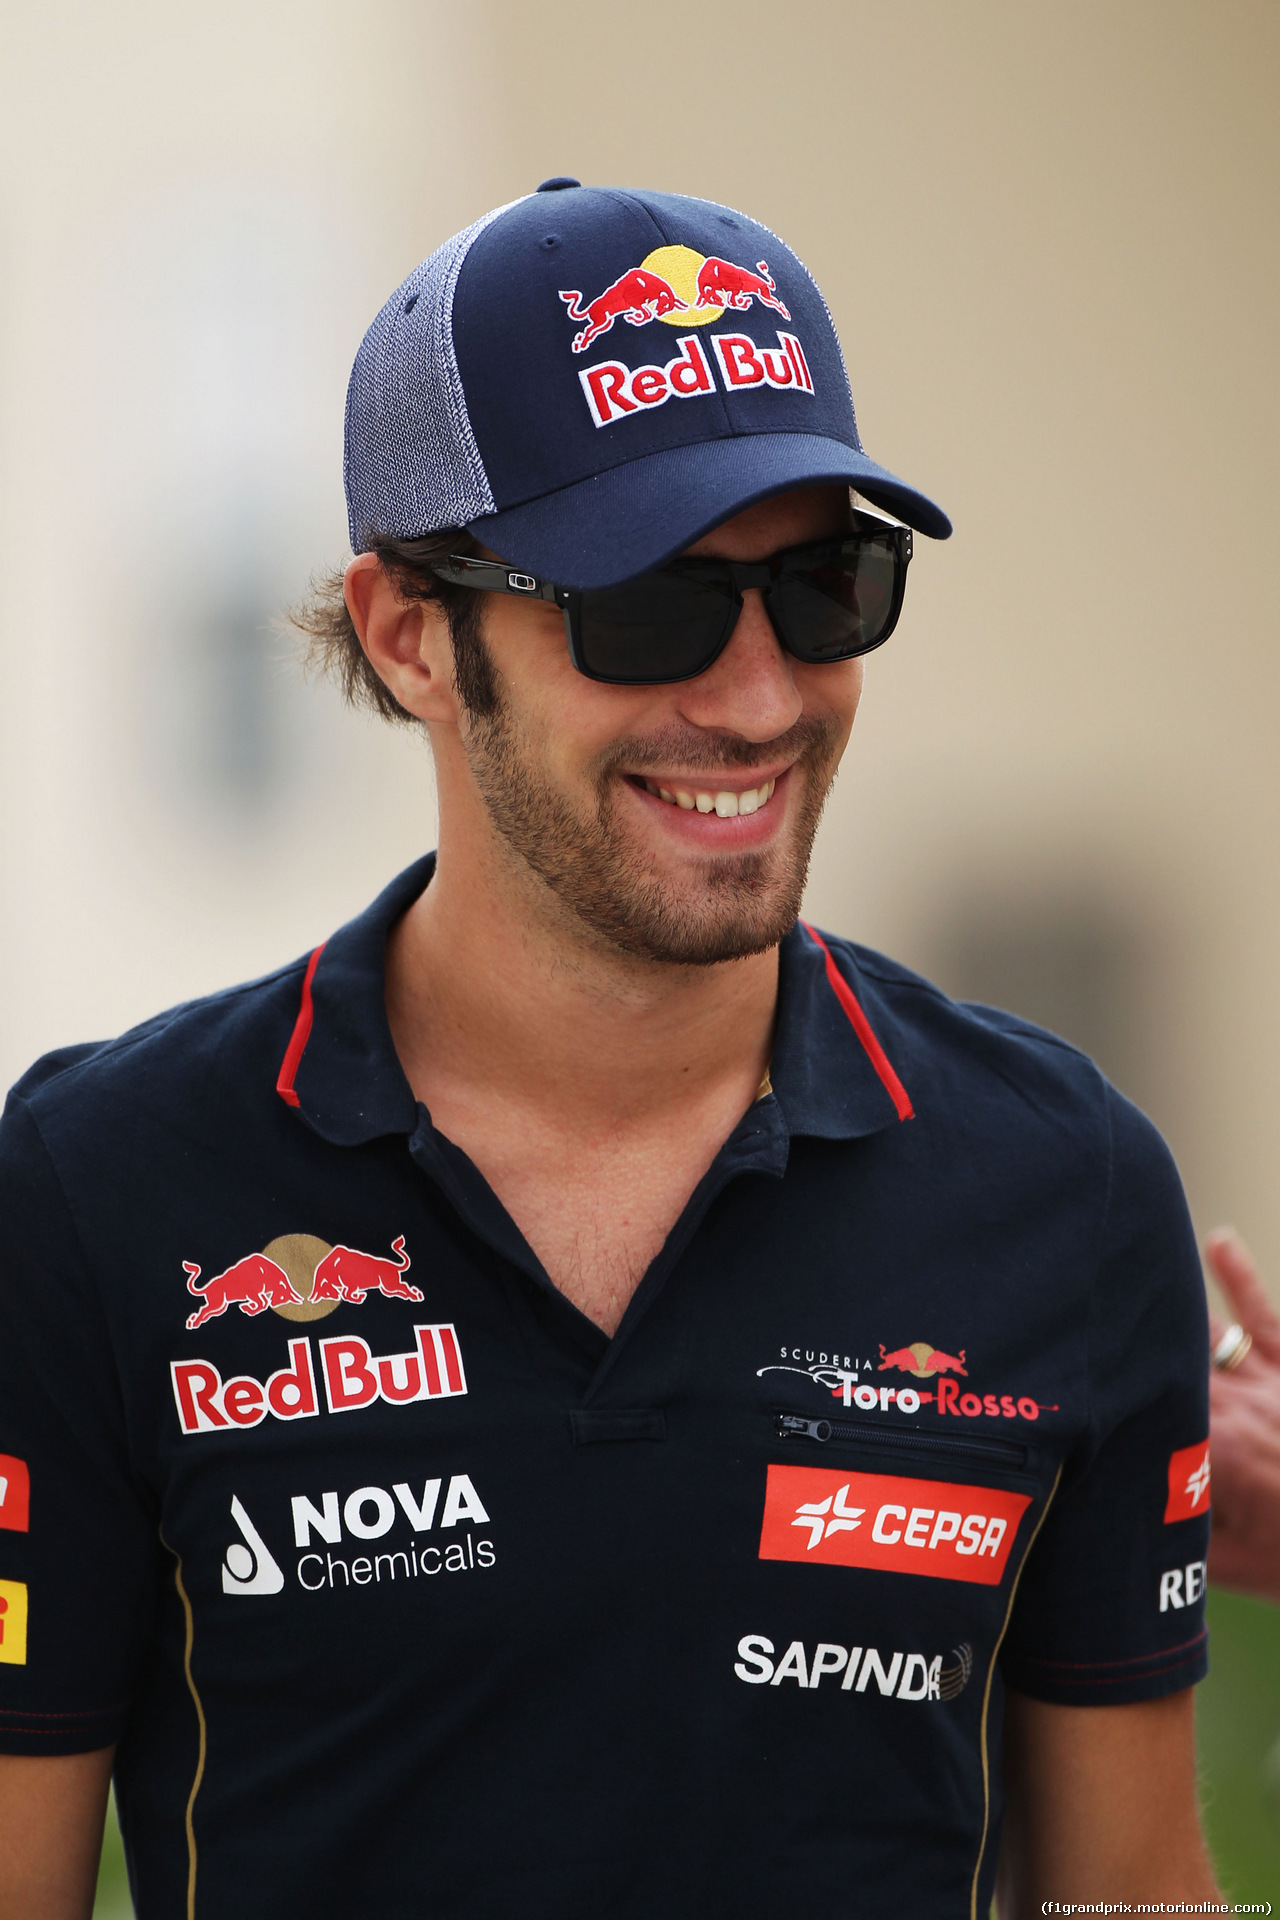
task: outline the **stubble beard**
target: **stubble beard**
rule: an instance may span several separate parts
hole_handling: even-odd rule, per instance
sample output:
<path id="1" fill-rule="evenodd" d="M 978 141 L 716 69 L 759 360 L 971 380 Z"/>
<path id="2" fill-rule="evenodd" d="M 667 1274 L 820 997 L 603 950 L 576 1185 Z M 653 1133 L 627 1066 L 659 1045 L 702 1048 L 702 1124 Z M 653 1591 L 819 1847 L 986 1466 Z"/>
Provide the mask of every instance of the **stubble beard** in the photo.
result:
<path id="1" fill-rule="evenodd" d="M 587 931 L 623 955 L 671 965 L 708 966 L 774 948 L 797 920 L 816 831 L 836 772 L 842 743 L 840 721 L 805 717 L 766 748 L 730 734 L 716 736 L 678 728 L 656 736 L 617 740 L 593 770 L 594 803 L 580 809 L 549 778 L 499 686 L 492 706 L 482 715 L 472 714 L 465 745 L 471 771 L 497 833 Z M 769 849 L 708 857 L 696 881 L 674 882 L 624 833 L 617 816 L 618 768 L 640 775 L 675 765 L 714 776 L 767 759 L 790 762 L 793 818 L 783 842 Z"/>

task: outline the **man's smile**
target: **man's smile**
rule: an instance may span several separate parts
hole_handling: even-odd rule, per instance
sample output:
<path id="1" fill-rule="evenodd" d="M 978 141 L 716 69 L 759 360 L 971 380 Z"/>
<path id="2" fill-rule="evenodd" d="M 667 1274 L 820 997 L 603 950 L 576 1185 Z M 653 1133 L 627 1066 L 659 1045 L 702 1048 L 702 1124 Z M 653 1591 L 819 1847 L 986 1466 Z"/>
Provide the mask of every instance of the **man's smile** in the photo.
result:
<path id="1" fill-rule="evenodd" d="M 712 789 L 675 783 L 670 787 L 646 778 L 643 783 L 646 791 L 666 803 L 686 811 L 695 810 L 702 814 L 715 813 L 720 819 L 752 814 L 767 805 L 776 788 L 776 778 L 772 778 L 759 785 L 742 789 L 718 787 Z"/>

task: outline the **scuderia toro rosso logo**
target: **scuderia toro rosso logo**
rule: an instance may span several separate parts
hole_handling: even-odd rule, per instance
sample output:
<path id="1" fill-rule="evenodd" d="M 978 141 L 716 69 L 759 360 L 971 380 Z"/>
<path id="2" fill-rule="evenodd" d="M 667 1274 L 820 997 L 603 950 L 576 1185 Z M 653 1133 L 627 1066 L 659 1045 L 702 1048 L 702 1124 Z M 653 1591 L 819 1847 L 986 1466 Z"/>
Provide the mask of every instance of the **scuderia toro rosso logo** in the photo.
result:
<path id="1" fill-rule="evenodd" d="M 1025 1393 L 976 1391 L 960 1383 L 970 1381 L 965 1347 L 953 1354 L 923 1341 L 888 1350 L 880 1342 L 878 1366 L 868 1359 L 798 1348 L 782 1348 L 780 1360 L 757 1370 L 757 1378 L 774 1373 L 800 1374 L 847 1409 L 856 1407 L 860 1412 L 914 1416 L 927 1407 L 942 1416 L 1036 1420 L 1042 1412 L 1057 1412 L 1058 1406 L 1040 1402 Z M 905 1374 L 922 1385 L 887 1384 L 873 1377 L 887 1372 Z"/>
<path id="2" fill-rule="evenodd" d="M 570 320 L 579 325 L 570 346 L 575 355 L 586 351 L 619 320 L 639 329 L 655 321 L 682 329 L 703 327 L 731 311 L 746 312 L 756 303 L 789 321 L 790 314 L 763 259 L 752 270 L 682 245 L 668 245 L 652 251 L 639 266 L 628 269 L 593 299 L 585 301 L 580 289 L 559 290 Z M 717 392 L 711 357 L 696 333 L 685 332 L 677 341 L 678 352 L 668 361 L 630 368 L 618 360 L 604 360 L 581 370 L 579 377 L 594 423 L 601 428 L 674 400 Z M 801 344 L 795 333 L 777 331 L 776 346 L 763 346 L 742 333 L 721 330 L 708 336 L 725 392 L 757 388 L 813 394 L 814 385 Z"/>
<path id="3" fill-rule="evenodd" d="M 394 1407 L 467 1394 L 460 1342 L 452 1322 L 414 1325 L 412 1346 L 404 1351 L 375 1356 L 366 1340 L 354 1334 L 318 1339 L 315 1349 L 309 1336 L 288 1340 L 286 1362 L 263 1379 L 246 1374 L 226 1378 L 211 1359 L 193 1358 L 171 1362 L 172 1387 L 182 1433 L 194 1434 L 253 1427 L 270 1418 L 286 1421 L 319 1416 L 323 1405 L 332 1414 L 363 1409 L 380 1402 Z M 424 1294 L 403 1277 L 411 1264 L 403 1235 L 392 1240 L 390 1258 L 305 1235 L 286 1235 L 202 1282 L 200 1265 L 184 1261 L 189 1290 L 204 1302 L 186 1321 L 190 1331 L 226 1314 L 233 1305 L 250 1318 L 269 1312 L 294 1323 L 323 1319 L 342 1304 L 360 1306 L 373 1292 L 417 1304 Z"/>

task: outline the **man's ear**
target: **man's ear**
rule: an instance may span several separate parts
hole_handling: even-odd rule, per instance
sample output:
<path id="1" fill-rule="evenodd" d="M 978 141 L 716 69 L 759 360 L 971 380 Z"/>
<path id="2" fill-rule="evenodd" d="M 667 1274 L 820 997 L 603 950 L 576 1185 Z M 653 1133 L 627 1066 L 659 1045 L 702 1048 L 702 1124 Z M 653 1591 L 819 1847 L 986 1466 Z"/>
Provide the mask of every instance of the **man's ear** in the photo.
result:
<path id="1" fill-rule="evenodd" d="M 403 599 L 376 554 L 366 552 L 354 557 L 344 572 L 344 597 L 355 631 L 374 669 L 402 707 L 425 722 L 458 722 L 459 708 L 454 689 L 452 649 L 447 618 L 439 602 Z"/>

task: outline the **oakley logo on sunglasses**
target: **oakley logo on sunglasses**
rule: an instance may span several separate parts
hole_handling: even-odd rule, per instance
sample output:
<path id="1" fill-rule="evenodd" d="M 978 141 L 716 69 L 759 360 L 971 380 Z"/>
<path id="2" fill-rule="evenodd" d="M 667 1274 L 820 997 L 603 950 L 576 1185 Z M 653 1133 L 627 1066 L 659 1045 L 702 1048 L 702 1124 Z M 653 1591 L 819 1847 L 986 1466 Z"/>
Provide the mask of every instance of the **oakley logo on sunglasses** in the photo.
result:
<path id="1" fill-rule="evenodd" d="M 663 405 L 671 398 L 688 398 L 717 391 L 710 363 L 697 335 L 682 336 L 677 343 L 681 351 L 665 365 L 645 365 L 631 370 L 619 362 L 608 361 L 580 371 L 579 376 L 595 424 L 600 428 L 630 415 Z M 814 385 L 798 338 L 779 331 L 777 348 L 759 346 L 745 335 L 717 334 L 710 337 L 727 391 L 760 386 L 814 394 Z"/>

